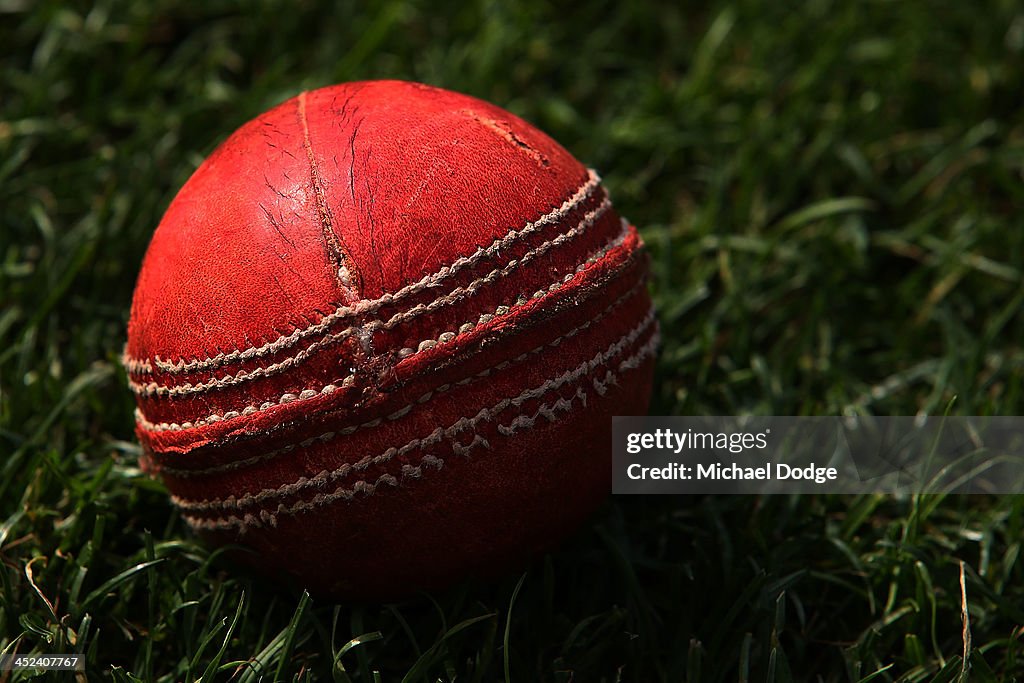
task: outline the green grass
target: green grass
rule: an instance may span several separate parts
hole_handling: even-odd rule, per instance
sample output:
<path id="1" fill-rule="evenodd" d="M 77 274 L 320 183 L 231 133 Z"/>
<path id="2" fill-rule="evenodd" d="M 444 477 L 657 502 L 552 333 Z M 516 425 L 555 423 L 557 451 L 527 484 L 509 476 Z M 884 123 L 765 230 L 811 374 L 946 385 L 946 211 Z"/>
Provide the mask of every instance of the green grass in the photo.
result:
<path id="1" fill-rule="evenodd" d="M 1015 1 L 864 2 L 562 3 L 353 3 L 75 3 L 0 1 L 0 651 L 24 653 L 85 652 L 88 680 L 583 681 L 945 681 L 1024 680 L 1024 498 L 743 497 L 613 498 L 578 535 L 520 575 L 489 584 L 473 583 L 397 605 L 329 605 L 251 576 L 195 542 L 160 486 L 137 470 L 130 400 L 118 362 L 132 287 L 150 232 L 175 191 L 221 139 L 250 117 L 301 90 L 344 80 L 395 77 L 424 81 L 486 98 L 531 120 L 604 175 L 619 209 L 641 227 L 653 254 L 654 288 L 665 333 L 653 412 L 664 414 L 918 414 L 1020 414 L 1024 405 L 1024 96 L 1024 12 Z M 965 650 L 961 566 L 971 635 Z"/>

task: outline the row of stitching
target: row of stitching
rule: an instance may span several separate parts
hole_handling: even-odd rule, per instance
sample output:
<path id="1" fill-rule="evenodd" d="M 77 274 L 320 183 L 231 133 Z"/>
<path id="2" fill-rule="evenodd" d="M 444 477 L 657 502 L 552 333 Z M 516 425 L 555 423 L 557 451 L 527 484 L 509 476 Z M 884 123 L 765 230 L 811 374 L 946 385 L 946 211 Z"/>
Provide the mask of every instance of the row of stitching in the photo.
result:
<path id="1" fill-rule="evenodd" d="M 318 397 L 330 395 L 354 385 L 356 376 L 350 375 L 339 384 L 329 383 L 317 390 L 311 389 L 302 390 L 298 393 L 286 392 L 274 401 L 266 401 L 258 405 L 251 404 L 242 409 L 212 414 L 193 422 L 177 423 L 166 422 L 156 423 L 147 420 L 139 408 L 135 408 L 135 418 L 138 426 L 150 432 L 179 431 L 205 426 L 244 416 L 248 416 L 267 411 L 277 406 L 308 401 Z"/>
<path id="2" fill-rule="evenodd" d="M 439 334 L 436 338 L 425 340 L 419 344 L 418 349 L 402 349 L 397 356 L 403 360 L 430 350 L 438 345 L 454 341 L 458 336 L 469 334 L 479 326 L 491 322 L 495 317 L 508 314 L 563 287 L 573 278 L 585 269 L 608 254 L 611 250 L 621 245 L 629 233 L 629 225 L 623 222 L 621 231 L 617 237 L 592 254 L 572 271 L 559 280 L 531 295 L 520 295 L 514 302 L 501 304 L 492 311 L 479 316 L 475 321 L 468 321 L 459 326 L 456 331 L 450 331 Z M 139 425 L 152 431 L 172 431 L 192 428 L 244 415 L 248 416 L 268 410 L 280 404 L 311 400 L 325 393 L 332 393 L 340 388 L 334 382 L 323 387 L 307 388 L 297 393 L 289 392 L 276 401 L 265 402 L 258 407 L 250 405 L 242 409 L 209 416 L 185 423 L 151 423 L 140 409 L 136 409 L 136 420 Z M 342 383 L 342 387 L 352 385 L 355 376 L 350 375 Z"/>
<path id="3" fill-rule="evenodd" d="M 121 362 L 123 366 L 129 373 L 136 374 L 151 374 L 153 371 L 153 366 L 150 360 L 133 358 L 127 354 L 127 345 L 122 353 Z"/>
<path id="4" fill-rule="evenodd" d="M 456 387 L 466 385 L 497 372 L 501 371 L 549 348 L 553 348 L 583 332 L 601 321 L 644 286 L 644 280 L 639 280 L 624 293 L 613 301 L 595 317 L 545 344 L 540 345 L 520 355 L 484 369 L 474 375 L 449 384 L 442 385 L 422 395 L 418 399 L 387 415 L 386 420 L 391 421 L 399 419 L 415 408 Z M 161 472 L 177 477 L 184 478 L 215 474 L 244 468 L 278 455 L 283 451 L 280 450 L 202 469 L 189 469 L 169 467 L 161 467 Z M 140 412 L 136 409 L 136 418 L 140 426 L 150 431 L 170 431 L 190 428 L 172 423 L 155 424 L 145 421 Z M 339 430 L 339 435 L 345 436 L 364 428 L 375 427 L 383 422 L 379 417 Z M 234 416 L 229 414 L 211 416 L 207 421 L 220 421 Z"/>
<path id="5" fill-rule="evenodd" d="M 506 276 L 518 267 L 543 255 L 553 248 L 573 239 L 587 230 L 611 207 L 611 202 L 606 198 L 598 207 L 587 213 L 576 227 L 541 245 L 519 259 L 512 259 L 502 268 L 494 270 L 470 285 L 456 288 L 451 292 L 428 303 L 416 306 L 407 311 L 397 314 L 384 324 L 383 329 L 390 329 L 410 318 L 462 300 L 467 294 L 471 294 L 479 288 Z M 442 333 L 435 339 L 424 340 L 419 343 L 417 351 L 421 351 L 452 339 L 457 335 L 467 332 L 477 325 L 488 323 L 494 316 L 506 314 L 511 306 L 518 306 L 525 302 L 525 295 L 517 298 L 514 303 L 499 307 L 492 313 L 483 315 L 476 323 L 466 322 L 455 330 Z M 622 243 L 628 234 L 628 224 L 623 223 L 620 233 L 610 242 L 591 255 L 563 278 L 562 283 L 554 283 L 545 290 L 538 290 L 531 298 L 540 298 L 547 291 L 553 291 L 569 280 L 586 267 L 605 255 L 612 249 Z M 399 358 L 411 355 L 411 349 L 402 349 L 399 353 Z"/>
<path id="6" fill-rule="evenodd" d="M 294 345 L 309 336 L 325 332 L 338 320 L 366 313 L 372 313 L 386 305 L 394 303 L 414 294 L 437 286 L 460 271 L 496 254 L 546 226 L 556 223 L 583 203 L 600 184 L 600 178 L 594 170 L 588 170 L 588 179 L 567 199 L 558 207 L 537 219 L 494 240 L 489 246 L 479 248 L 471 255 L 457 259 L 452 263 L 398 290 L 375 299 L 364 299 L 350 305 L 340 306 L 314 324 L 294 331 L 257 347 L 253 346 L 200 359 L 162 359 L 158 356 L 152 359 L 134 358 L 124 353 L 122 363 L 130 372 L 138 374 L 152 373 L 154 364 L 163 371 L 174 374 L 213 369 L 237 361 L 244 361 L 279 352 Z"/>
<path id="7" fill-rule="evenodd" d="M 345 464 L 334 470 L 325 470 L 311 477 L 301 477 L 297 481 L 274 488 L 264 489 L 255 494 L 191 501 L 175 496 L 171 498 L 181 509 L 190 512 L 212 513 L 227 510 L 237 510 L 293 496 L 305 490 L 334 483 L 347 477 L 351 474 L 402 456 L 424 445 L 437 443 L 481 422 L 492 420 L 509 407 L 520 407 L 527 402 L 541 397 L 589 374 L 623 352 L 654 324 L 654 311 L 650 308 L 640 323 L 606 348 L 578 366 L 510 398 L 505 398 L 488 408 L 483 408 L 472 418 L 462 417 L 447 428 L 439 427 L 427 436 L 414 439 L 402 446 L 389 448 L 377 456 L 367 456 L 352 464 Z M 306 447 L 318 442 L 324 443 L 339 436 L 338 431 L 329 433 L 303 441 L 298 445 Z"/>
<path id="8" fill-rule="evenodd" d="M 371 334 L 379 330 L 387 330 L 420 316 L 456 302 L 501 278 L 506 277 L 517 269 L 543 255 L 552 249 L 574 239 L 591 227 L 612 205 L 606 197 L 599 206 L 585 215 L 575 227 L 527 252 L 521 258 L 511 260 L 503 267 L 492 270 L 488 274 L 431 301 L 396 314 L 386 321 L 371 321 L 362 326 L 352 326 L 314 342 L 294 356 L 268 366 L 247 371 L 240 371 L 234 375 L 195 384 L 162 385 L 156 382 L 141 383 L 129 379 L 129 388 L 136 394 L 147 396 L 187 396 L 224 388 L 281 372 L 300 363 L 323 347 L 328 346 L 356 333 Z M 462 326 L 476 326 L 470 322 Z M 400 356 L 409 354 L 404 349 Z M 437 340 L 425 340 L 424 343 L 433 342 Z"/>
<path id="9" fill-rule="evenodd" d="M 257 368 L 251 371 L 241 371 L 234 375 L 195 384 L 187 383 L 176 385 L 162 385 L 155 382 L 140 383 L 129 379 L 128 384 L 131 391 L 138 395 L 149 396 L 187 396 L 224 388 L 262 377 L 274 375 L 302 362 L 321 347 L 338 341 L 358 331 L 354 326 L 341 333 L 327 337 L 313 344 L 296 355 L 264 368 Z M 354 380 L 354 375 L 349 375 L 341 381 L 350 382 Z M 280 402 L 287 402 L 283 400 L 290 395 L 285 393 Z"/>
<path id="10" fill-rule="evenodd" d="M 394 474 L 384 473 L 373 482 L 360 480 L 349 486 L 342 486 L 329 493 L 321 493 L 309 500 L 287 505 L 281 503 L 274 509 L 260 509 L 238 516 L 234 514 L 206 519 L 185 507 L 187 503 L 176 499 L 175 503 L 185 510 L 183 514 L 192 527 L 208 529 L 244 529 L 255 526 L 265 525 L 276 526 L 279 515 L 294 515 L 326 506 L 340 500 L 349 500 L 360 494 L 371 496 L 380 485 L 397 486 L 400 480 Z M 371 460 L 385 462 L 395 456 L 450 440 L 455 454 L 466 457 L 477 447 L 491 448 L 489 442 L 475 430 L 479 423 L 493 420 L 497 411 L 485 409 L 472 418 L 463 418 L 446 430 L 438 429 L 429 436 L 414 440 L 399 449 L 392 448 Z M 558 420 L 558 413 L 570 412 L 577 399 L 585 408 L 588 394 L 580 386 L 573 396 L 542 404 L 531 414 L 521 412 L 507 424 L 499 424 L 496 429 L 501 436 L 510 436 L 521 430 L 533 428 L 541 416 L 551 422 Z M 595 391 L 599 396 L 607 392 L 607 386 L 617 384 L 617 376 L 625 371 L 637 368 L 646 358 L 654 353 L 659 342 L 659 336 L 656 330 L 647 342 L 632 356 L 621 362 L 613 372 L 610 368 L 604 376 L 590 378 Z M 421 456 L 418 466 L 404 464 L 399 472 L 402 477 L 420 478 L 424 466 L 442 469 L 444 460 L 430 454 Z M 475 435 L 469 444 L 461 445 L 453 440 L 456 435 L 469 429 Z"/>

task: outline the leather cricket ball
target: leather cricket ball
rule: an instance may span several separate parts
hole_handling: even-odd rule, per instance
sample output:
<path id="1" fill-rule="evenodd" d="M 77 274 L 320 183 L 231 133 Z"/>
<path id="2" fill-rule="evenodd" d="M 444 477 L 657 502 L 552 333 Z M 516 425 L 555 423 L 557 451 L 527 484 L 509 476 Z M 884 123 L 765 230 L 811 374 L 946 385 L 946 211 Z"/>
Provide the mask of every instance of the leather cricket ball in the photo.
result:
<path id="1" fill-rule="evenodd" d="M 291 575 L 316 594 L 338 598 L 387 599 L 517 567 L 573 531 L 611 491 L 611 417 L 646 413 L 659 331 L 646 288 L 647 258 L 636 229 L 617 215 L 599 178 L 550 138 L 519 118 L 479 99 L 416 83 L 383 81 L 342 84 L 300 94 L 243 125 L 206 159 L 174 198 L 151 239 L 134 292 L 124 362 L 137 404 L 136 419 L 144 466 L 161 477 L 188 524 L 209 540 L 248 546 L 250 561 L 266 572 Z"/>

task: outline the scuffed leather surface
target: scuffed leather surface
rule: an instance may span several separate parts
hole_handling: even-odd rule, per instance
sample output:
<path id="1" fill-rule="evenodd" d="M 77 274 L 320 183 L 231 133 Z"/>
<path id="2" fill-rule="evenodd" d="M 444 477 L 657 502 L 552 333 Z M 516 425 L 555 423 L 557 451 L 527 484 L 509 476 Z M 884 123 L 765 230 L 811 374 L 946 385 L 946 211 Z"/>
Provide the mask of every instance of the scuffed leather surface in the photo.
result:
<path id="1" fill-rule="evenodd" d="M 505 408 L 476 426 L 371 465 L 352 466 L 422 437 L 579 366 L 637 327 L 650 310 L 646 261 L 637 232 L 602 204 L 607 196 L 599 186 L 566 215 L 426 289 L 341 320 L 293 345 L 187 371 L 130 372 L 133 381 L 165 387 L 214 382 L 217 388 L 185 395 L 140 395 L 136 401 L 147 423 L 176 424 L 174 429 L 138 427 L 147 462 L 185 503 L 258 493 L 347 467 L 345 475 L 245 509 L 191 515 L 200 526 L 223 515 L 249 516 L 244 529 L 203 532 L 216 542 L 240 542 L 260 551 L 255 562 L 265 570 L 290 572 L 321 594 L 336 597 L 391 597 L 516 563 L 565 536 L 610 490 L 610 415 L 645 413 L 654 364 L 648 356 L 606 386 L 592 383 L 611 368 L 603 366 L 548 395 Z M 368 81 L 304 93 L 245 125 L 212 154 L 176 196 L 152 239 L 136 288 L 126 352 L 130 358 L 189 361 L 258 347 L 318 323 L 340 307 L 393 294 L 558 208 L 587 182 L 588 171 L 547 136 L 507 112 L 469 97 L 416 84 Z M 395 473 L 398 484 L 293 515 L 274 511 Z M 343 389 L 299 400 L 277 401 L 347 379 Z M 650 341 L 653 325 L 624 350 L 620 360 Z M 425 457 L 441 459 L 444 466 L 411 476 Z M 521 416 L 531 424 L 510 436 L 499 429 Z M 537 410 L 562 398 L 556 420 Z M 181 428 L 206 415 L 235 416 Z M 332 341 L 328 336 L 349 329 L 354 333 Z"/>
<path id="2" fill-rule="evenodd" d="M 511 228 L 563 202 L 566 189 L 578 185 L 587 177 L 584 167 L 547 136 L 508 112 L 474 98 L 420 84 L 372 81 L 310 92 L 308 102 L 311 147 L 325 182 L 325 193 L 335 218 L 333 229 L 358 267 L 360 293 L 371 298 L 400 287 L 505 234 Z"/>
<path id="3" fill-rule="evenodd" d="M 384 81 L 346 84 L 307 93 L 305 115 L 311 149 L 331 217 L 329 229 L 318 215 L 298 96 L 241 127 L 206 160 L 176 196 L 155 233 L 142 268 L 132 308 L 128 354 L 193 359 L 269 340 L 303 325 L 353 297 L 372 298 L 397 289 L 504 235 L 507 231 L 563 202 L 566 190 L 583 182 L 587 171 L 554 141 L 508 112 L 471 97 L 414 83 Z M 333 234 L 351 259 L 355 291 L 348 291 L 335 281 L 325 230 Z M 506 126 L 521 144 L 507 141 L 493 127 Z M 523 145 L 543 156 L 539 162 Z"/>
<path id="4" fill-rule="evenodd" d="M 310 185 L 310 170 L 293 99 L 241 127 L 206 160 L 176 195 L 152 237 L 136 286 L 130 317 L 127 352 L 137 357 L 200 358 L 261 343 L 318 318 L 340 294 L 330 267 Z"/>

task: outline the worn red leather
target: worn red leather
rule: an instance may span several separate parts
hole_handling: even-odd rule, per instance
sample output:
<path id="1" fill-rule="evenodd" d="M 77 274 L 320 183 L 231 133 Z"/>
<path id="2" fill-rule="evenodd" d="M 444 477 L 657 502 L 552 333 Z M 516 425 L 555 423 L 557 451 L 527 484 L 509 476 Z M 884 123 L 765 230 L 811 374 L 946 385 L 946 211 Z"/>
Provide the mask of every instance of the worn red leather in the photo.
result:
<path id="1" fill-rule="evenodd" d="M 520 119 L 481 100 L 419 84 L 383 81 L 345 84 L 301 94 L 243 126 L 206 160 L 176 196 L 153 236 L 135 289 L 125 354 L 146 466 L 161 476 L 188 522 L 206 538 L 250 546 L 262 570 L 288 573 L 321 595 L 365 599 L 390 598 L 518 564 L 572 531 L 610 491 L 611 416 L 646 412 L 658 331 L 646 289 L 647 259 L 637 232 L 617 215 L 597 177 L 551 139 Z"/>

